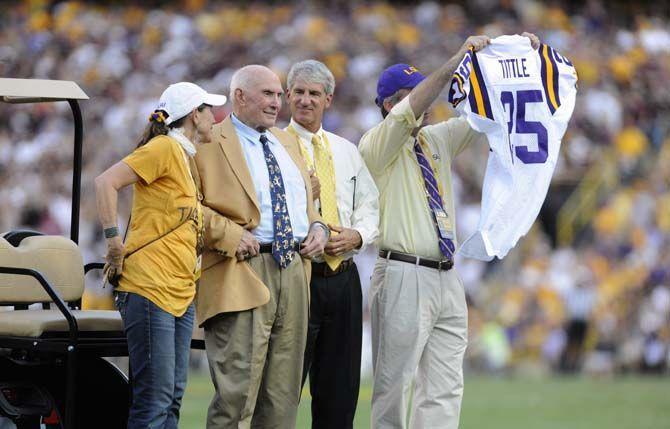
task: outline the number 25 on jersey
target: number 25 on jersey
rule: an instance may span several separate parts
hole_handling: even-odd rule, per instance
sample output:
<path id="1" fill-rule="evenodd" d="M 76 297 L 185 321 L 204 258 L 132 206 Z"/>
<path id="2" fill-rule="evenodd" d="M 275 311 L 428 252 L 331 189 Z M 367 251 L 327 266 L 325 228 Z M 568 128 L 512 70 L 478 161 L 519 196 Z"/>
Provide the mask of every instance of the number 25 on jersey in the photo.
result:
<path id="1" fill-rule="evenodd" d="M 519 90 L 515 92 L 509 91 L 502 91 L 500 101 L 508 115 L 507 128 L 509 138 L 510 152 L 514 163 L 514 155 L 525 164 L 538 164 L 545 163 L 548 157 L 548 133 L 546 128 L 541 122 L 535 121 L 526 121 L 526 114 L 527 108 L 534 103 L 544 103 L 542 90 Z M 528 134 L 535 135 L 537 139 L 537 150 L 530 150 L 527 145 L 517 144 L 520 134 Z"/>

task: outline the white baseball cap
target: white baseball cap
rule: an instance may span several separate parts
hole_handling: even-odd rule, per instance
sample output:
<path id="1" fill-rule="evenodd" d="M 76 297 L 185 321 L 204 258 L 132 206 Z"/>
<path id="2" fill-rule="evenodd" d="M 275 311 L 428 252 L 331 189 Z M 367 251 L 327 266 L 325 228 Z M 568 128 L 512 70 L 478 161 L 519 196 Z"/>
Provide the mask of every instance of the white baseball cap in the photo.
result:
<path id="1" fill-rule="evenodd" d="M 162 94 L 158 103 L 157 111 L 163 110 L 167 115 L 164 123 L 168 125 L 186 116 L 194 109 L 204 104 L 212 106 L 219 106 L 226 103 L 227 97 L 223 95 L 210 94 L 197 85 L 190 82 L 180 82 L 170 85 Z"/>

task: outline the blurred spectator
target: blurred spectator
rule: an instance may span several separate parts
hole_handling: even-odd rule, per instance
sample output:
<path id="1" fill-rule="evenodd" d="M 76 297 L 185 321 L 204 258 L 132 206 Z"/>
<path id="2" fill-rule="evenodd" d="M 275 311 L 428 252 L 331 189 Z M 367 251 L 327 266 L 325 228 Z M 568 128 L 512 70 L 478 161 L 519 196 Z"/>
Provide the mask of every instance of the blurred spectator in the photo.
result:
<path id="1" fill-rule="evenodd" d="M 568 320 L 565 328 L 566 342 L 560 365 L 560 369 L 565 372 L 575 372 L 580 368 L 584 350 L 584 344 L 589 328 L 589 322 L 594 305 L 596 296 L 589 279 L 579 279 L 576 285 L 566 292 L 564 296 Z"/>

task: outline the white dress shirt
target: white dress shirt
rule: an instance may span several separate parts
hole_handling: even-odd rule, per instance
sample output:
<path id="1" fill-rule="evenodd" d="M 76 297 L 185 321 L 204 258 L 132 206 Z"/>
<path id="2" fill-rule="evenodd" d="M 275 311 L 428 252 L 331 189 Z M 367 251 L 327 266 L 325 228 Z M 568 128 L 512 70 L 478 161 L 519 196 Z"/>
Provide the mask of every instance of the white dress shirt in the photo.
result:
<path id="1" fill-rule="evenodd" d="M 263 244 L 274 242 L 273 216 L 269 182 L 269 175 L 262 145 L 260 141 L 261 133 L 241 122 L 235 115 L 231 113 L 231 118 L 237 133 L 254 185 L 260 208 L 260 224 L 250 232 Z M 309 220 L 307 214 L 307 200 L 304 181 L 299 170 L 286 150 L 276 137 L 269 132 L 264 132 L 269 141 L 269 146 L 276 159 L 280 169 L 284 185 L 287 205 L 294 237 L 297 241 L 301 241 L 307 236 L 309 228 Z"/>
<path id="2" fill-rule="evenodd" d="M 354 229 L 361 235 L 362 241 L 361 249 L 365 246 L 375 242 L 379 234 L 379 195 L 376 185 L 355 145 L 348 140 L 320 128 L 317 133 L 321 138 L 326 137 L 330 145 L 335 173 L 336 196 L 340 225 L 346 228 Z M 312 141 L 313 133 L 291 119 L 291 124 L 312 159 L 314 155 Z M 359 249 L 343 255 L 344 259 L 352 257 Z"/>

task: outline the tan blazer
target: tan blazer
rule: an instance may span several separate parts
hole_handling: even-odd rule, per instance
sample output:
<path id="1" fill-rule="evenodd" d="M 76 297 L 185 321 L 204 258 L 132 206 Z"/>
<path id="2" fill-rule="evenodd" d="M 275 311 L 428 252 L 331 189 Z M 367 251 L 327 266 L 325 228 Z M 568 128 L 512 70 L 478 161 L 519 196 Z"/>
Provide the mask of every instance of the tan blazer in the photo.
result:
<path id="1" fill-rule="evenodd" d="M 193 175 L 203 197 L 205 232 L 205 248 L 202 264 L 202 273 L 196 293 L 196 312 L 199 325 L 219 313 L 247 310 L 263 305 L 269 301 L 269 291 L 247 262 L 239 262 L 235 255 L 243 230 L 253 230 L 260 223 L 260 211 L 255 189 L 241 145 L 230 116 L 212 129 L 212 142 L 199 146 L 194 161 Z M 295 137 L 278 128 L 270 128 L 270 132 L 281 142 L 299 169 L 304 179 L 309 222 L 322 221 L 313 205 L 311 184 L 308 172 Z M 311 274 L 311 264 L 309 260 L 303 259 L 308 284 Z"/>

